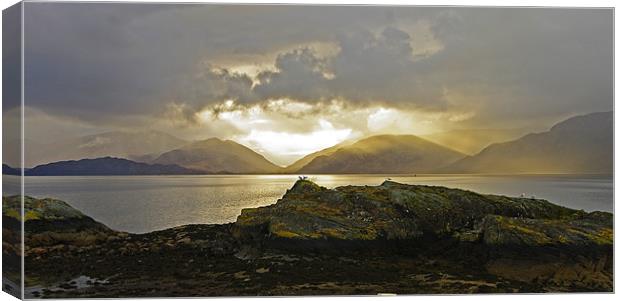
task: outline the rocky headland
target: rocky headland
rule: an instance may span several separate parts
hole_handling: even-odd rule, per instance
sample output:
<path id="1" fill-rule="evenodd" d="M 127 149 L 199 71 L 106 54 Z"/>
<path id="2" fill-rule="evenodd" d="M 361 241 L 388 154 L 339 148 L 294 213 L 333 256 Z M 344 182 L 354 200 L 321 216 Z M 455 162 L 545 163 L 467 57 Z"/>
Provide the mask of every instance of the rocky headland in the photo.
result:
<path id="1" fill-rule="evenodd" d="M 389 181 L 377 186 L 346 186 L 328 189 L 307 180 L 298 180 L 275 205 L 244 209 L 235 223 L 220 225 L 187 225 L 144 234 L 133 234 L 113 230 L 87 216 L 60 200 L 25 198 L 25 259 L 27 296 L 56 298 L 67 297 L 236 296 L 281 295 L 476 293 L 611 292 L 613 288 L 613 215 L 605 212 L 587 212 L 562 207 L 544 200 L 479 194 L 474 192 L 440 187 L 401 184 Z M 20 256 L 15 226 L 19 224 L 19 197 L 3 197 L 3 256 L 14 258 Z"/>

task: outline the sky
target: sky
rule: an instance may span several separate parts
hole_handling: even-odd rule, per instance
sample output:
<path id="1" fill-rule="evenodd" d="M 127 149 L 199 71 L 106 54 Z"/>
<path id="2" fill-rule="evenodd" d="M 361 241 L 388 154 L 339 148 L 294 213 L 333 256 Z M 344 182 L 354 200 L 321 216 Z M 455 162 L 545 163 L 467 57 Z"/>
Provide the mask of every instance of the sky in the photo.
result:
<path id="1" fill-rule="evenodd" d="M 108 131 L 157 129 L 185 139 L 232 139 L 256 150 L 278 164 L 287 164 L 304 155 L 344 141 L 377 134 L 406 134 L 423 135 L 459 129 L 485 129 L 546 128 L 561 120 L 574 115 L 613 109 L 613 11 L 608 9 L 408 7 L 276 6 L 103 3 L 25 3 L 24 33 L 26 129 L 28 138 L 42 142 Z"/>

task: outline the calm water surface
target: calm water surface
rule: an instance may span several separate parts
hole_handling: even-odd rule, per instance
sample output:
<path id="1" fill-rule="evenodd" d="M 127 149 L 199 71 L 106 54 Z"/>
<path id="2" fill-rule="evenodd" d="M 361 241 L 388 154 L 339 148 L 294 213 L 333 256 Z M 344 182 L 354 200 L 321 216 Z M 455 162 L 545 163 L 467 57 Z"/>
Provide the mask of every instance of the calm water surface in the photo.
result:
<path id="1" fill-rule="evenodd" d="M 25 194 L 36 197 L 51 197 L 64 200 L 81 211 L 114 229 L 139 233 L 192 223 L 223 223 L 235 221 L 242 208 L 262 206 L 275 203 L 298 178 L 293 175 L 219 175 L 215 176 L 109 176 L 69 177 L 25 177 Z M 590 211 L 594 210 L 613 211 L 613 181 L 611 177 L 591 176 L 474 176 L 470 175 L 434 176 L 338 175 L 318 175 L 310 177 L 319 184 L 330 188 L 345 185 L 379 185 L 388 177 L 401 183 L 437 185 L 472 190 L 477 192 L 517 196 L 524 194 L 545 199 L 564 206 Z M 9 185 L 5 185 L 5 194 L 14 194 Z"/>

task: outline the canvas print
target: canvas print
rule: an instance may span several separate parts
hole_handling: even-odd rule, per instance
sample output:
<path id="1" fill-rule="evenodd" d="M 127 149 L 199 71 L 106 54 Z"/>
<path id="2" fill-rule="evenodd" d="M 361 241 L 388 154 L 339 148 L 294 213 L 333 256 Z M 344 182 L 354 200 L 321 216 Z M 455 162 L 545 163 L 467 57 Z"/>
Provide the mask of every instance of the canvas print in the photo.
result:
<path id="1" fill-rule="evenodd" d="M 236 296 L 613 292 L 613 8 L 458 7 L 137 3 L 21 2 L 3 11 L 3 173 L 2 220 L 3 290 L 23 299 Z"/>

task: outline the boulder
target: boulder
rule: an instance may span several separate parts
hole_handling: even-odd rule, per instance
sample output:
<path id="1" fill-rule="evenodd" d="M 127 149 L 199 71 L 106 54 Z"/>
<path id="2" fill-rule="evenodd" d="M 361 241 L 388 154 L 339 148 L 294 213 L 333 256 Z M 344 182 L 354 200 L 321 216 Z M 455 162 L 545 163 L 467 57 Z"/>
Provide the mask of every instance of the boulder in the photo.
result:
<path id="1" fill-rule="evenodd" d="M 83 246 L 87 246 L 107 240 L 111 234 L 116 233 L 104 225 L 85 215 L 81 212 L 63 201 L 49 198 L 40 199 L 24 196 L 24 220 L 26 255 L 40 247 L 44 247 L 60 245 Z M 16 222 L 21 222 L 21 213 L 20 196 L 12 196 L 8 197 L 3 197 L 3 218 L 13 220 Z"/>
<path id="2" fill-rule="evenodd" d="M 276 203 L 269 206 L 243 210 L 233 227 L 232 235 L 249 246 L 307 252 L 355 252 L 371 250 L 375 252 L 392 252 L 396 250 L 412 255 L 416 252 L 476 266 L 482 266 L 492 275 L 524 282 L 534 282 L 557 291 L 572 287 L 582 290 L 609 290 L 613 284 L 613 215 L 605 212 L 588 213 L 556 205 L 545 200 L 480 194 L 469 191 L 432 186 L 408 185 L 387 181 L 378 186 L 348 186 L 326 189 L 306 180 L 300 180 Z"/>
<path id="3" fill-rule="evenodd" d="M 308 241 L 335 240 L 345 241 L 414 240 L 425 238 L 457 237 L 465 241 L 475 241 L 481 238 L 482 231 L 491 226 L 492 216 L 511 218 L 516 221 L 535 220 L 571 221 L 588 216 L 597 221 L 602 219 L 594 214 L 588 215 L 584 212 L 559 206 L 544 200 L 478 194 L 470 191 L 442 187 L 415 185 L 408 185 L 387 181 L 378 186 L 345 186 L 332 189 L 321 187 L 307 180 L 299 180 L 276 204 L 258 208 L 244 209 L 234 225 L 233 233 L 238 239 L 260 241 L 267 240 L 288 239 Z M 577 228 L 582 222 L 573 222 Z"/>

